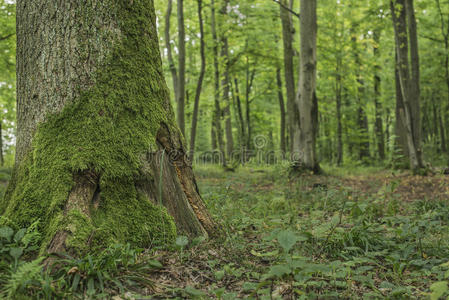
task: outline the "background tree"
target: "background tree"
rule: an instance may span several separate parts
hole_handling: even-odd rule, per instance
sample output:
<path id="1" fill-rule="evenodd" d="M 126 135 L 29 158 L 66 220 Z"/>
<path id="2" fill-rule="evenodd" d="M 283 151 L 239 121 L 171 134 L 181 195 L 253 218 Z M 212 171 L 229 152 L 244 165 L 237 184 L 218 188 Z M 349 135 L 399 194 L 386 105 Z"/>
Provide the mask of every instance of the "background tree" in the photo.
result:
<path id="1" fill-rule="evenodd" d="M 316 154 L 316 147 L 317 121 L 318 105 L 316 95 L 316 50 L 317 28 L 317 9 L 315 0 L 301 0 L 301 5 L 300 13 L 301 17 L 300 22 L 301 25 L 300 30 L 301 45 L 300 54 L 300 72 L 298 90 L 296 101 L 299 108 L 300 120 L 300 162 L 308 169 L 319 172 L 319 166 Z"/>
<path id="2" fill-rule="evenodd" d="M 397 62 L 398 76 L 402 98 L 402 106 L 399 110 L 400 117 L 404 127 L 405 131 L 400 133 L 406 135 L 408 155 L 410 160 L 410 166 L 412 170 L 416 171 L 423 168 L 420 145 L 421 131 L 420 125 L 419 84 L 419 59 L 418 52 L 416 24 L 413 5 L 413 1 L 405 0 L 398 0 L 396 1 L 391 1 L 391 9 L 395 32 L 396 40 Z M 409 50 L 410 52 L 410 61 L 409 58 Z"/>

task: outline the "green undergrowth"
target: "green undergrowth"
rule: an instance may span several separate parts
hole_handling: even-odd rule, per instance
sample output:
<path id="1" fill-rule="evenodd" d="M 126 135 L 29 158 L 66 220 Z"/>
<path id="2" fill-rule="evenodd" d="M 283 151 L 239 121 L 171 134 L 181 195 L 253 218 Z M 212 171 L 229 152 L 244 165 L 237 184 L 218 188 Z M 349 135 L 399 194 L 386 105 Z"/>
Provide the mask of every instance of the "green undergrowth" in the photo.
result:
<path id="1" fill-rule="evenodd" d="M 19 232 L 8 228 L 3 235 L 9 236 L 1 253 L 3 296 L 12 293 L 38 298 L 58 299 L 62 298 L 101 299 L 120 295 L 121 299 L 367 299 L 446 299 L 449 294 L 449 200 L 427 199 L 411 199 L 405 203 L 400 197 L 397 182 L 389 182 L 370 192 L 362 194 L 345 185 L 345 171 L 330 172 L 325 176 L 304 176 L 293 179 L 288 178 L 288 169 L 283 166 L 251 166 L 241 167 L 233 173 L 227 172 L 216 166 L 202 166 L 195 169 L 200 189 L 211 213 L 223 229 L 224 234 L 214 240 L 194 239 L 178 236 L 171 251 L 137 250 L 136 260 L 129 260 L 127 253 L 135 251 L 131 246 L 113 246 L 98 254 L 91 254 L 78 259 L 67 257 L 57 257 L 61 265 L 50 272 L 41 270 L 40 261 L 35 261 L 34 241 L 39 240 L 38 225 Z M 366 176 L 362 171 L 356 176 Z"/>
<path id="2" fill-rule="evenodd" d="M 221 172 L 215 166 L 203 166 L 196 169 L 203 195 L 207 199 L 212 213 L 219 217 L 227 231 L 227 235 L 221 244 L 227 254 L 226 259 L 212 259 L 210 263 L 219 282 L 208 291 L 211 295 L 217 292 L 228 297 L 262 299 L 416 299 L 449 295 L 447 288 L 449 280 L 449 200 L 415 199 L 409 202 L 402 202 L 396 191 L 397 184 L 393 182 L 379 187 L 377 192 L 362 196 L 343 184 L 340 178 L 347 176 L 346 170 L 326 169 L 328 176 L 316 177 L 301 177 L 291 181 L 286 175 L 286 171 L 278 166 L 261 168 L 243 167 L 233 174 Z M 358 176 L 376 173 L 370 168 L 369 172 L 357 171 Z M 235 282 L 233 289 L 227 289 L 224 283 Z M 315 184 L 324 180 L 327 184 Z"/>
<path id="3" fill-rule="evenodd" d="M 173 220 L 163 207 L 148 202 L 136 189 L 136 182 L 151 180 L 152 174 L 141 173 L 143 158 L 148 151 L 155 150 L 155 136 L 162 122 L 174 131 L 172 112 L 167 113 L 168 93 L 160 69 L 160 58 L 154 24 L 155 18 L 147 1 L 123 1 L 115 5 L 122 40 L 115 46 L 105 64 L 97 72 L 94 85 L 71 104 L 67 105 L 61 112 L 51 116 L 39 126 L 33 139 L 32 148 L 14 174 L 4 200 L 0 204 L 0 212 L 18 228 L 26 227 L 38 220 L 43 237 L 42 253 L 55 231 L 64 230 L 71 233 L 66 245 L 76 253 L 85 253 L 89 248 L 102 247 L 115 242 L 126 243 L 141 247 L 170 243 L 176 236 Z M 91 217 L 76 209 L 66 215 L 63 210 L 74 182 L 74 174 L 90 174 L 93 181 L 98 180 L 98 191 L 101 200 L 98 209 L 90 209 Z"/>
<path id="4" fill-rule="evenodd" d="M 154 282 L 150 277 L 162 267 L 161 263 L 149 255 L 144 255 L 144 250 L 135 248 L 128 245 L 114 244 L 99 252 L 75 258 L 65 254 L 50 257 L 53 264 L 44 269 L 43 262 L 45 257 L 41 256 L 36 258 L 35 254 L 39 246 L 40 233 L 36 222 L 29 227 L 15 231 L 7 226 L 0 227 L 0 298 L 13 300 L 20 299 L 107 299 L 114 295 L 122 295 L 139 292 L 143 290 L 151 291 L 154 287 Z"/>

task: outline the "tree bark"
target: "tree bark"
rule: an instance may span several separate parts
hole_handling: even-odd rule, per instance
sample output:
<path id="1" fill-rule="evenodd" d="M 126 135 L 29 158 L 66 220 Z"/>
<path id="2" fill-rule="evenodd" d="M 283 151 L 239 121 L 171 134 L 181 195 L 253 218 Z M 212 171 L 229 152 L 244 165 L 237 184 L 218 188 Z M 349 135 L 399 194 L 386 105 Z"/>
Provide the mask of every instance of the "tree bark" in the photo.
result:
<path id="1" fill-rule="evenodd" d="M 167 9 L 165 17 L 165 41 L 167 53 L 167 59 L 169 64 L 169 68 L 172 76 L 172 80 L 175 99 L 177 101 L 178 97 L 179 87 L 179 82 L 177 70 L 176 66 L 174 62 L 172 51 L 170 32 L 170 21 L 172 10 L 172 4 L 173 0 L 168 0 L 167 5 Z"/>
<path id="2" fill-rule="evenodd" d="M 300 120 L 300 161 L 306 168 L 315 172 L 319 172 L 319 166 L 316 155 L 316 151 L 317 119 L 317 101 L 315 93 L 316 85 L 316 47 L 317 27 L 316 0 L 301 0 L 300 14 L 301 18 L 300 22 L 301 24 L 300 35 L 301 39 L 300 62 L 300 76 L 297 96 L 296 100 L 299 108 Z"/>
<path id="3" fill-rule="evenodd" d="M 200 73 L 197 84 L 194 103 L 194 108 L 193 112 L 190 138 L 190 142 L 189 157 L 191 162 L 193 162 L 195 147 L 196 132 L 197 126 L 199 107 L 200 98 L 205 74 L 206 66 L 205 46 L 204 35 L 204 28 L 202 14 L 202 0 L 197 0 L 198 4 L 198 14 L 200 29 L 200 48 L 201 64 Z"/>
<path id="4" fill-rule="evenodd" d="M 177 102 L 177 119 L 178 125 L 184 137 L 185 135 L 185 93 L 186 95 L 185 87 L 186 53 L 185 31 L 184 16 L 184 0 L 177 0 L 177 6 L 178 28 L 178 46 L 179 52 L 178 56 L 179 78 L 179 87 Z"/>
<path id="5" fill-rule="evenodd" d="M 176 229 L 188 235 L 213 234 L 216 228 L 199 194 L 194 175 L 186 157 L 181 134 L 175 124 L 175 120 L 162 70 L 153 1 L 110 1 L 66 2 L 43 0 L 30 2 L 19 0 L 17 4 L 17 156 L 12 178 L 4 199 L 0 204 L 0 212 L 19 227 L 24 227 L 38 220 L 43 239 L 40 252 L 57 252 L 66 251 L 79 255 L 89 250 L 101 248 L 113 243 L 129 243 L 138 247 L 149 247 L 159 244 L 172 243 L 176 236 Z"/>

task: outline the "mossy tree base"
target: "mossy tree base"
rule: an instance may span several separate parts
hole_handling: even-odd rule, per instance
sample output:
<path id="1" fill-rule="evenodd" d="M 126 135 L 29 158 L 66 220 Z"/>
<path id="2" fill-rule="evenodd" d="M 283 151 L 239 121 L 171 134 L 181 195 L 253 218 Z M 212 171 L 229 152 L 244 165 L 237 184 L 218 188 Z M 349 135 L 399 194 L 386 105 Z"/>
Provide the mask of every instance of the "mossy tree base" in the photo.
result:
<path id="1" fill-rule="evenodd" d="M 175 123 L 162 70 L 153 4 L 152 0 L 72 2 L 71 6 L 49 0 L 40 0 L 41 18 L 31 18 L 36 8 L 24 0 L 18 0 L 18 76 L 23 79 L 18 81 L 18 154 L 13 176 L 4 199 L 0 204 L 3 220 L 23 227 L 39 219 L 43 238 L 41 251 L 57 252 L 64 251 L 80 254 L 92 249 L 105 247 L 113 243 L 128 243 L 142 248 L 170 243 L 176 237 L 176 230 L 189 235 L 205 235 L 215 232 L 215 227 L 199 195 L 192 169 L 186 160 L 182 137 Z M 58 30 L 47 43 L 42 44 L 42 38 L 29 33 L 43 26 L 69 30 L 73 39 L 68 41 L 63 31 Z M 46 58 L 37 60 L 32 54 L 34 49 L 42 49 L 41 54 Z M 65 67 L 64 72 L 52 73 L 51 66 Z M 55 41 L 64 51 L 53 50 Z M 81 85 L 79 76 L 88 76 Z M 36 61 L 44 63 L 34 69 Z M 58 18 L 54 18 L 54 12 L 58 12 Z M 40 79 L 48 83 L 42 86 Z"/>

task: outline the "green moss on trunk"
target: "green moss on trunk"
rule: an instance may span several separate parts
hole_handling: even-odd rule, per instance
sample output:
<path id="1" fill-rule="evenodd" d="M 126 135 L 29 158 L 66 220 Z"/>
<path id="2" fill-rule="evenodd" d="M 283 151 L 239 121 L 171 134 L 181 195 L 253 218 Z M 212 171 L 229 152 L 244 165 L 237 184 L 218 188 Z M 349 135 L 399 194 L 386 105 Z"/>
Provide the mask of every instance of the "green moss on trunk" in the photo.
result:
<path id="1" fill-rule="evenodd" d="M 174 128 L 174 119 L 169 103 L 169 95 L 163 76 L 156 29 L 153 1 L 145 0 L 115 1 L 110 7 L 116 10 L 121 39 L 117 41 L 106 64 L 98 67 L 96 81 L 90 89 L 82 92 L 80 98 L 65 106 L 62 112 L 48 117 L 39 125 L 32 142 L 32 148 L 17 168 L 8 193 L 0 207 L 0 212 L 4 212 L 4 216 L 19 226 L 26 226 L 39 219 L 45 237 L 42 246 L 44 251 L 54 235 L 62 230 L 69 234 L 65 245 L 75 252 L 82 252 L 93 246 L 103 246 L 116 242 L 128 242 L 136 246 L 144 247 L 171 242 L 176 234 L 175 224 L 164 207 L 154 204 L 139 194 L 136 184 L 141 178 L 142 159 L 150 151 L 156 151 L 155 137 L 161 123 L 167 124 L 170 128 Z M 74 185 L 74 175 L 82 172 L 92 172 L 98 176 L 99 196 L 98 208 L 91 205 L 88 213 L 77 210 L 65 211 L 68 196 Z"/>

